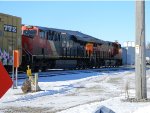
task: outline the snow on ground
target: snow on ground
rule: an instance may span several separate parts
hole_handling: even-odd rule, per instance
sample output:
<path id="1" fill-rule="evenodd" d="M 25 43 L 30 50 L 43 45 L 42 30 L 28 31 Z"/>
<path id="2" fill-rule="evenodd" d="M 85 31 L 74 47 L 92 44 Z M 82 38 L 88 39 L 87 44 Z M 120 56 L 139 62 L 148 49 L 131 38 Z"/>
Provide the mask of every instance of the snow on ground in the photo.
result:
<path id="1" fill-rule="evenodd" d="M 126 98 L 125 97 L 124 85 L 126 81 L 129 81 L 129 97 L 131 98 L 135 97 L 135 74 L 134 70 L 122 70 L 118 71 L 107 71 L 103 72 L 99 71 L 92 71 L 87 73 L 86 71 L 81 71 L 78 73 L 49 77 L 45 77 L 39 78 L 39 86 L 41 87 L 42 91 L 34 93 L 23 94 L 21 90 L 21 87 L 23 80 L 19 80 L 19 85 L 18 89 L 10 89 L 4 96 L 0 101 L 0 113 L 11 113 L 15 112 L 20 113 L 42 113 L 40 112 L 49 113 L 93 113 L 102 105 L 103 105 L 111 109 L 117 113 L 149 113 L 150 111 L 150 102 L 137 102 L 139 103 L 131 102 L 124 102 L 121 100 Z M 150 97 L 150 70 L 147 70 L 147 77 L 148 97 Z"/>

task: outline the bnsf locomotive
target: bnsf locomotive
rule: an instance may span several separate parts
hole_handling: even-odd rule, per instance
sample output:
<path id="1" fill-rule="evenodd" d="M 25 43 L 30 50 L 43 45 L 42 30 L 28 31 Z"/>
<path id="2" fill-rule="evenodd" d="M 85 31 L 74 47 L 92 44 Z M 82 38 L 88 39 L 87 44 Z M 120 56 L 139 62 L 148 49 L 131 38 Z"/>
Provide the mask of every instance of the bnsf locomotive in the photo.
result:
<path id="1" fill-rule="evenodd" d="M 45 70 L 48 68 L 68 68 L 72 69 L 76 68 L 80 69 L 91 68 L 95 67 L 96 68 L 104 66 L 108 67 L 109 66 L 119 66 L 122 64 L 121 53 L 121 45 L 116 42 L 112 42 L 104 41 L 82 33 L 77 31 L 64 30 L 35 26 L 24 26 L 23 24 L 22 29 L 22 67 L 24 67 L 27 65 L 31 65 L 34 70 L 38 69 Z"/>
<path id="2" fill-rule="evenodd" d="M 94 68 L 92 67 L 99 68 L 99 67 L 120 66 L 122 63 L 121 50 L 121 46 L 120 44 L 116 42 L 112 42 L 104 41 L 82 33 L 77 31 L 64 30 L 58 29 L 49 28 L 37 26 L 28 26 L 22 25 L 21 27 L 21 18 L 14 16 L 4 14 L 0 13 L 0 60 L 3 64 L 9 71 L 12 70 L 13 58 L 12 54 L 15 49 L 19 50 L 20 54 L 20 70 L 26 70 L 27 65 L 31 65 L 30 66 L 34 71 L 43 70 L 54 68 L 73 69 L 77 68 L 79 69 Z"/>

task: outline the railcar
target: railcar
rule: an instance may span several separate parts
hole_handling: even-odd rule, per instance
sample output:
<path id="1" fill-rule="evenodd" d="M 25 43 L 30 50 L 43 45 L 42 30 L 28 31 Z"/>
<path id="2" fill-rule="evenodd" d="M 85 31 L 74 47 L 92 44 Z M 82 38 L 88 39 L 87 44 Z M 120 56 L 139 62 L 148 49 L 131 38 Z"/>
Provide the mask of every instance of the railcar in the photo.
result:
<path id="1" fill-rule="evenodd" d="M 22 56 L 22 48 L 21 41 L 22 43 L 21 38 L 22 40 L 21 35 L 21 18 L 19 17 L 14 16 L 6 14 L 0 13 L 0 60 L 6 68 L 8 70 L 12 70 L 13 58 L 13 50 L 17 49 L 18 50 L 20 51 L 20 56 Z M 20 57 L 20 65 L 21 63 L 22 57 Z"/>
<path id="2" fill-rule="evenodd" d="M 122 61 L 121 54 L 121 46 L 119 43 L 115 42 L 104 41 L 93 37 L 82 33 L 77 31 L 63 30 L 59 29 L 49 28 L 37 26 L 27 26 L 23 25 L 22 28 L 22 67 L 26 67 L 24 66 L 29 65 L 31 66 L 33 70 L 37 71 L 36 69 L 46 70 L 48 68 L 55 68 L 72 69 L 76 68 L 80 69 L 91 68 L 96 67 L 94 68 L 106 66 L 104 67 L 113 66 L 120 66 Z"/>

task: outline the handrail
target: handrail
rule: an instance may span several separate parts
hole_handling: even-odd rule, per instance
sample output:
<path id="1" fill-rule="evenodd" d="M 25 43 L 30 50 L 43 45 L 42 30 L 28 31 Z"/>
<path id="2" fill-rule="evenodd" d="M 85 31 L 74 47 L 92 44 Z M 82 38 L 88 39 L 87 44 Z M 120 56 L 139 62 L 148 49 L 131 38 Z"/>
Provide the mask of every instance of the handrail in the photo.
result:
<path id="1" fill-rule="evenodd" d="M 30 56 L 33 57 L 33 56 L 29 51 L 24 48 L 23 47 L 23 51 L 28 55 L 29 59 L 30 62 L 30 59 L 31 61 Z"/>

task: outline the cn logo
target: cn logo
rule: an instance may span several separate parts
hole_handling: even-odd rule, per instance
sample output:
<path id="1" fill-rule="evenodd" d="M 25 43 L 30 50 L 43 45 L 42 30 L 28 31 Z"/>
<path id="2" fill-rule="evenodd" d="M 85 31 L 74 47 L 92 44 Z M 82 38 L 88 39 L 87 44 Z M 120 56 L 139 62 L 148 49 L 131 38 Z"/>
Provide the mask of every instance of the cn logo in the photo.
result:
<path id="1" fill-rule="evenodd" d="M 2 97 L 12 85 L 13 83 L 8 73 L 2 64 L 2 62 L 0 62 L 0 98 L 2 98 Z"/>

